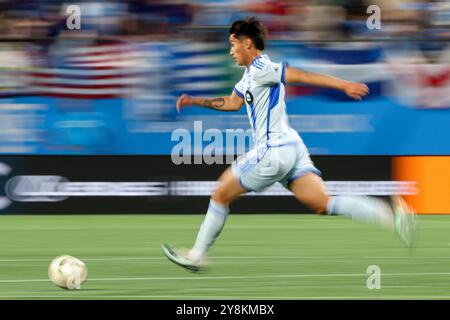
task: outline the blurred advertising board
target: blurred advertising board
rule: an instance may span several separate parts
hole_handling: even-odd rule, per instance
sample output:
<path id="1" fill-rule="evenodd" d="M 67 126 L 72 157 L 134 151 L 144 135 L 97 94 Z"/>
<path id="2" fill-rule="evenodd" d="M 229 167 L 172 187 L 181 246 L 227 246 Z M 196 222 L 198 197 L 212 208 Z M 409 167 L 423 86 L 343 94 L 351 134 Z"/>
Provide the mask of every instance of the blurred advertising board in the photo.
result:
<path id="1" fill-rule="evenodd" d="M 216 180 L 226 168 L 227 164 L 211 165 L 202 164 L 174 165 L 169 156 L 39 156 L 0 156 L 0 214 L 88 214 L 203 213 L 207 206 L 209 197 L 216 184 Z M 391 181 L 391 159 L 387 157 L 338 157 L 319 156 L 312 159 L 321 171 L 327 187 L 331 194 L 387 196 L 394 194 L 411 195 L 417 193 L 414 182 L 407 181 L 399 182 Z M 311 212 L 292 197 L 291 193 L 277 184 L 261 193 L 250 193 L 232 205 L 232 211 L 238 213 L 304 213 Z"/>

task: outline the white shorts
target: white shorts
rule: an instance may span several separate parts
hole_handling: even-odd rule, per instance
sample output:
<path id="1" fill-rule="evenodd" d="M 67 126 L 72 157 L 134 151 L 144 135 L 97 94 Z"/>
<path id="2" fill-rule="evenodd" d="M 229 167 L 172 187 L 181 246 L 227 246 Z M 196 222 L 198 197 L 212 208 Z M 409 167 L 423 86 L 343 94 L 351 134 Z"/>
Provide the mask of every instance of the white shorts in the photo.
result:
<path id="1" fill-rule="evenodd" d="M 296 143 L 273 147 L 265 147 L 254 148 L 234 161 L 232 165 L 232 171 L 243 187 L 249 191 L 253 191 L 260 192 L 277 182 L 288 188 L 291 182 L 309 172 L 312 172 L 320 176 L 321 172 L 314 166 L 307 149 L 303 142 L 296 142 Z"/>

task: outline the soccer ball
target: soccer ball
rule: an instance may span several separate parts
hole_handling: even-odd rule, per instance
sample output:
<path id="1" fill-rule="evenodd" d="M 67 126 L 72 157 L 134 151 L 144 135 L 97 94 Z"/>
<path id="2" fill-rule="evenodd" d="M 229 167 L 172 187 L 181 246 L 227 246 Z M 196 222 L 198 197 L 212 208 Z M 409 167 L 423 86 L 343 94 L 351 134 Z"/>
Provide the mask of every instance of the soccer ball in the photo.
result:
<path id="1" fill-rule="evenodd" d="M 88 271 L 86 265 L 80 260 L 72 256 L 68 255 L 63 255 L 54 258 L 49 266 L 48 272 L 50 280 L 56 285 L 62 288 L 71 290 L 76 289 L 81 289 L 81 284 L 86 281 Z"/>

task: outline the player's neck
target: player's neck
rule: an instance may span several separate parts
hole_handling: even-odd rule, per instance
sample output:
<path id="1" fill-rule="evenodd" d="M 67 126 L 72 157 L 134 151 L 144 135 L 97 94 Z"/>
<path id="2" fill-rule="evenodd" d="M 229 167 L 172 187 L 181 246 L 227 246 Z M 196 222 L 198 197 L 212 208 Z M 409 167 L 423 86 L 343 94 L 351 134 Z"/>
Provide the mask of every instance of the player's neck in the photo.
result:
<path id="1" fill-rule="evenodd" d="M 247 65 L 247 67 L 251 67 L 250 66 L 256 58 L 260 57 L 261 55 L 261 51 L 257 50 L 251 54 L 250 57 L 249 61 Z"/>

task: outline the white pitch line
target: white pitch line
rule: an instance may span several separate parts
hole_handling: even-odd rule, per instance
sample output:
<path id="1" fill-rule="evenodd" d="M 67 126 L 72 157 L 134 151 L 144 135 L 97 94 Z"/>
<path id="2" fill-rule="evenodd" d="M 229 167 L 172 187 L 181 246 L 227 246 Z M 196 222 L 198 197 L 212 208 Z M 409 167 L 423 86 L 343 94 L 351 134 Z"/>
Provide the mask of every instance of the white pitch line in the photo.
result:
<path id="1" fill-rule="evenodd" d="M 311 256 L 222 256 L 212 258 L 213 261 L 218 260 L 286 260 L 329 260 L 331 257 Z M 89 258 L 81 259 L 87 262 L 94 261 L 136 261 L 143 260 L 141 261 L 154 260 L 167 260 L 167 258 L 162 256 L 160 257 L 122 257 L 100 258 Z M 50 262 L 52 258 L 50 257 L 47 259 L 0 259 L 0 263 L 7 262 Z M 374 261 L 379 259 L 400 260 L 411 260 L 411 257 L 388 257 L 390 256 L 382 257 L 377 257 L 372 256 L 368 257 L 357 257 L 363 259 L 369 259 Z M 446 260 L 450 259 L 450 257 L 439 256 L 437 257 L 421 257 L 421 259 L 431 259 Z M 348 260 L 348 257 L 332 257 L 333 260 Z"/>
<path id="2" fill-rule="evenodd" d="M 358 229 L 353 226 L 303 226 L 299 225 L 297 226 L 273 225 L 271 226 L 227 226 L 227 230 L 270 230 L 274 229 L 301 230 L 320 230 L 337 229 L 341 230 L 343 229 L 360 230 L 364 229 L 371 230 L 378 230 L 372 226 L 358 226 Z M 46 228 L 27 228 L 19 227 L 17 228 L 0 228 L 0 230 L 5 230 L 9 231 L 13 230 L 22 231 L 33 231 L 54 230 L 59 232 L 64 231 L 72 231 L 79 230 L 83 231 L 90 230 L 102 230 L 106 229 L 102 227 L 78 227 L 60 228 L 56 227 L 54 228 L 50 227 Z M 160 230 L 164 229 L 171 230 L 197 230 L 199 225 L 194 225 L 192 226 L 171 226 L 149 227 L 135 227 L 115 228 L 122 230 L 140 230 L 144 231 L 149 230 Z M 445 227 L 441 227 L 431 228 L 426 229 L 441 229 Z"/>
<path id="3" fill-rule="evenodd" d="M 303 260 L 329 260 L 331 257 L 309 256 L 221 256 L 212 258 L 212 260 L 278 260 Z M 81 259 L 87 262 L 96 261 L 135 261 L 144 260 L 142 261 L 151 260 L 167 260 L 167 258 L 162 256 L 160 257 L 123 257 L 101 258 L 89 258 Z M 369 259 L 374 261 L 379 259 L 382 260 L 411 260 L 411 257 L 393 257 L 385 256 L 377 257 L 372 256 L 368 257 L 357 257 L 362 260 Z M 51 258 L 46 259 L 0 259 L 0 263 L 7 262 L 50 262 Z M 446 260 L 450 259 L 450 257 L 440 256 L 426 256 L 419 259 L 439 259 Z M 332 257 L 333 260 L 348 260 L 348 257 Z"/>
<path id="4" fill-rule="evenodd" d="M 87 262 L 90 261 L 120 261 L 125 260 L 123 261 L 134 260 L 165 260 L 168 258 L 162 257 L 116 257 L 112 258 L 90 258 L 82 259 Z M 0 259 L 0 263 L 3 262 L 35 262 L 46 261 L 50 262 L 52 258 L 48 258 L 50 259 Z"/>
<path id="5" fill-rule="evenodd" d="M 406 300 L 411 299 L 415 300 L 418 299 L 450 299 L 450 295 L 436 296 L 417 295 L 405 296 L 406 295 L 400 296 L 364 296 L 366 297 L 358 296 L 202 296 L 180 295 L 100 295 L 78 296 L 73 296 L 69 298 L 67 296 L 57 295 L 10 295 L 4 296 L 0 295 L 0 299 L 23 298 L 43 298 L 41 299 L 50 298 L 57 298 L 63 300 L 72 299 L 80 299 L 84 300 L 89 299 L 100 299 L 104 300 L 113 299 L 173 299 L 200 300 L 323 300 L 350 299 L 355 300 L 394 299 Z"/>
<path id="6" fill-rule="evenodd" d="M 349 273 L 347 274 L 291 274 L 259 275 L 243 275 L 221 276 L 207 276 L 177 277 L 136 277 L 114 278 L 92 278 L 88 281 L 136 281 L 159 280 L 229 280 L 233 279 L 237 280 L 242 279 L 271 279 L 292 278 L 337 277 L 365 277 L 368 275 L 364 273 Z M 450 276 L 450 272 L 437 272 L 435 273 L 383 273 L 383 276 Z M 39 282 L 50 281 L 47 279 L 1 279 L 0 283 Z"/>
<path id="7" fill-rule="evenodd" d="M 216 287 L 208 288 L 204 287 L 200 288 L 191 287 L 187 289 L 185 288 L 176 290 L 176 289 L 170 291 L 182 293 L 194 293 L 219 292 L 224 293 L 224 291 L 233 292 L 237 290 L 234 288 L 214 288 Z M 137 291 L 142 291 L 139 289 L 135 290 L 129 289 L 115 290 L 89 289 L 88 293 L 105 294 L 117 293 L 118 294 L 133 293 Z M 342 289 L 343 285 L 326 285 L 320 284 L 322 285 L 311 286 L 313 285 L 301 285 L 297 288 L 302 289 Z M 431 285 L 383 285 L 382 288 L 385 289 L 412 288 L 435 288 Z M 25 294 L 27 295 L 34 294 L 38 295 L 42 293 L 47 293 L 46 291 L 24 290 L 16 291 L 9 290 L 1 293 L 7 293 L 10 295 L 18 295 Z M 346 285 L 345 288 L 348 289 L 364 289 L 367 288 L 363 285 Z"/>
<path id="8" fill-rule="evenodd" d="M 227 230 L 262 230 L 260 231 L 269 230 L 304 230 L 309 231 L 316 230 L 320 231 L 333 230 L 350 230 L 355 232 L 364 230 L 369 231 L 378 232 L 376 228 L 368 226 L 348 226 L 344 227 L 328 226 L 294 226 L 265 226 L 261 227 L 253 226 L 231 226 L 227 227 Z M 0 231 L 16 231 L 20 232 L 27 231 L 55 231 L 59 232 L 68 231 L 78 231 L 97 230 L 104 231 L 104 228 L 87 228 L 81 227 L 79 228 L 5 228 L 0 228 Z M 181 230 L 185 230 L 198 231 L 198 225 L 190 227 L 158 227 L 124 228 L 119 230 L 147 231 L 156 230 L 166 230 L 170 231 Z M 429 230 L 446 229 L 450 230 L 450 224 L 449 226 L 423 227 L 422 230 Z"/>

